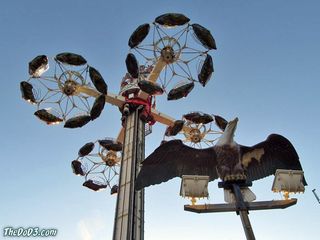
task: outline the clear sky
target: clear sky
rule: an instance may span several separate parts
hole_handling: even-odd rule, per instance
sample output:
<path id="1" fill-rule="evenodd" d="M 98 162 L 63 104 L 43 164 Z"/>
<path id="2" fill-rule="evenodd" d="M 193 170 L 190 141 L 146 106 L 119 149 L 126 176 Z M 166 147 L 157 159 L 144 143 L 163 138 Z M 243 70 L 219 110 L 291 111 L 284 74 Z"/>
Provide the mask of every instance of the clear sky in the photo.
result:
<path id="1" fill-rule="evenodd" d="M 0 145 L 1 149 L 1 170 L 0 229 L 9 226 L 20 227 L 38 226 L 42 228 L 57 228 L 59 232 L 55 239 L 96 240 L 111 239 L 116 198 L 107 192 L 96 193 L 82 187 L 82 179 L 73 175 L 69 164 L 77 155 L 78 150 L 84 143 L 105 137 L 116 137 L 120 126 L 120 112 L 114 107 L 106 106 L 102 116 L 93 123 L 77 130 L 65 129 L 61 126 L 48 127 L 33 116 L 35 108 L 21 100 L 19 82 L 28 78 L 27 63 L 38 54 L 45 54 L 51 57 L 60 52 L 68 51 L 82 54 L 91 65 L 98 69 L 107 81 L 111 92 L 118 92 L 121 79 L 126 70 L 124 61 L 129 49 L 127 42 L 132 31 L 140 24 L 153 21 L 158 15 L 168 12 L 180 12 L 189 17 L 192 23 L 198 23 L 208 28 L 216 39 L 218 50 L 213 53 L 215 72 L 214 76 L 205 89 L 198 85 L 188 98 L 175 102 L 167 102 L 165 98 L 158 98 L 158 109 L 178 119 L 185 113 L 195 110 L 221 115 L 228 119 L 236 117 L 240 119 L 236 134 L 236 140 L 243 145 L 252 145 L 263 140 L 271 133 L 279 133 L 290 139 L 298 151 L 308 184 L 305 194 L 297 195 L 299 204 L 285 210 L 250 212 L 250 218 L 257 239 L 314 239 L 319 236 L 320 208 L 311 191 L 316 187 L 320 196 L 319 158 L 320 114 L 319 106 L 320 76 L 319 66 L 320 46 L 320 5 L 318 1 L 217 1 L 149 1 L 77 1 L 3 0 L 0 9 L 0 68 L 2 73 Z M 245 239 L 240 219 L 235 213 L 207 214 L 200 215 L 183 211 L 183 205 L 190 202 L 179 197 L 180 179 L 174 179 L 167 183 L 146 189 L 145 240 L 176 239 Z M 281 199 L 280 195 L 271 192 L 273 177 L 254 182 L 252 189 L 260 200 Z M 160 144 L 165 128 L 156 123 L 153 134 L 146 138 L 146 156 Z M 216 181 L 209 184 L 210 198 L 206 203 L 218 203 L 223 201 L 223 194 Z"/>

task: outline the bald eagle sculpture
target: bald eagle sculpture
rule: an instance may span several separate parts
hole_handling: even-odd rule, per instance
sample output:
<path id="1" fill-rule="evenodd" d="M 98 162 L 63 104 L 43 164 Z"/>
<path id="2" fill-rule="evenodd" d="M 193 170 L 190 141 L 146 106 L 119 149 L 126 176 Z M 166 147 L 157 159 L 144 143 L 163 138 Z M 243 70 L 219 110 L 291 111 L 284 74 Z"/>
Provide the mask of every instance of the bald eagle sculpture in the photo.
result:
<path id="1" fill-rule="evenodd" d="M 197 149 L 184 145 L 181 140 L 174 140 L 166 142 L 160 146 L 149 156 L 142 162 L 142 167 L 136 181 L 136 190 L 153 185 L 165 182 L 175 177 L 182 177 L 182 175 L 204 175 L 209 176 L 210 181 L 220 178 L 224 181 L 247 181 L 249 182 L 266 177 L 275 173 L 277 169 L 281 169 L 302 170 L 299 158 L 292 144 L 283 136 L 276 134 L 272 134 L 264 141 L 250 147 L 237 144 L 234 140 L 234 133 L 237 127 L 238 117 L 228 123 L 223 133 L 217 142 L 215 146 L 205 149 Z M 308 184 L 303 179 L 304 186 Z"/>

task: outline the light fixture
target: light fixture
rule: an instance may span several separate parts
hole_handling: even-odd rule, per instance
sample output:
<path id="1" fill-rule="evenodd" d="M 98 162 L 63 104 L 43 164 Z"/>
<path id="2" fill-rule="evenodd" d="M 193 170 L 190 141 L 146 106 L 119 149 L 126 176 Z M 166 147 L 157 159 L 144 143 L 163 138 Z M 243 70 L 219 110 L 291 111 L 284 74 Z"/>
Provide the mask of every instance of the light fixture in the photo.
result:
<path id="1" fill-rule="evenodd" d="M 275 175 L 275 176 L 272 187 L 272 191 L 275 192 L 283 192 L 285 200 L 289 198 L 289 193 L 303 193 L 305 189 L 304 186 L 303 182 L 304 176 L 304 172 L 300 170 L 291 170 L 277 169 Z"/>
<path id="2" fill-rule="evenodd" d="M 207 186 L 208 188 L 209 176 L 191 175 L 183 175 L 182 178 L 180 190 L 180 196 L 184 197 L 188 197 L 191 198 L 192 205 L 194 205 L 196 201 L 196 198 L 204 198 L 209 196 Z"/>

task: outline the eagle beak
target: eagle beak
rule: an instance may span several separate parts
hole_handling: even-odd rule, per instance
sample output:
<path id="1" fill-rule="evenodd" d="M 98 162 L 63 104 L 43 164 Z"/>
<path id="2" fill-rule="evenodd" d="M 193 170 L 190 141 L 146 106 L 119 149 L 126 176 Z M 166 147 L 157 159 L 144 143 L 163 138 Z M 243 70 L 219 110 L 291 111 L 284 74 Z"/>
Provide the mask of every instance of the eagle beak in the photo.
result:
<path id="1" fill-rule="evenodd" d="M 237 125 L 239 119 L 238 118 L 234 118 L 236 119 L 232 120 L 228 123 L 228 127 L 229 131 L 233 132 L 232 133 L 233 135 L 236 129 Z"/>
<path id="2" fill-rule="evenodd" d="M 237 124 L 239 119 L 238 118 L 237 116 L 234 120 L 230 121 L 230 124 L 234 125 L 235 124 L 236 125 Z"/>

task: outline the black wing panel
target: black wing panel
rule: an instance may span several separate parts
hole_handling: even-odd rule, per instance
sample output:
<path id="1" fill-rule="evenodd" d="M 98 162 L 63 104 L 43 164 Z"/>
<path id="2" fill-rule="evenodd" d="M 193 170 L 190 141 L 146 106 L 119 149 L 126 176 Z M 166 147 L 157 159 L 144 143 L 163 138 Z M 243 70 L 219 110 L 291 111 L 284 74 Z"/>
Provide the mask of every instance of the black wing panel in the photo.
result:
<path id="1" fill-rule="evenodd" d="M 281 169 L 302 170 L 298 155 L 295 149 L 289 140 L 282 136 L 277 134 L 271 134 L 265 141 L 250 147 L 241 146 L 242 156 L 242 162 L 243 166 L 247 169 L 248 180 L 252 181 L 266 177 L 275 173 L 277 169 Z M 305 179 L 304 184 L 306 185 Z"/>
<path id="2" fill-rule="evenodd" d="M 201 149 L 194 149 L 183 144 L 181 140 L 173 140 L 163 144 L 159 147 L 143 161 L 141 170 L 136 181 L 136 189 L 139 190 L 148 186 L 165 182 L 175 177 L 180 177 L 183 175 L 209 175 L 211 181 L 219 177 L 216 171 L 216 160 L 215 153 L 213 148 Z"/>

